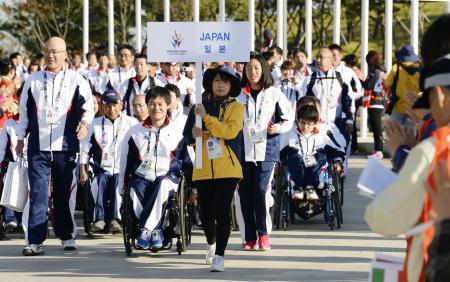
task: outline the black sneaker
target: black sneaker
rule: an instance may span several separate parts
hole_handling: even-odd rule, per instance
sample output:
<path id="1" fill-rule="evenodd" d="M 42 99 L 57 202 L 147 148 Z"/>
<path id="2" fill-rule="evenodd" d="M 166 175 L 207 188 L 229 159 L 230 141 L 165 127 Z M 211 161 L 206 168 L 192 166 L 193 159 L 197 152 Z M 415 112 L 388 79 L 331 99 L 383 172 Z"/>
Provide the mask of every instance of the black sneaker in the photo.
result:
<path id="1" fill-rule="evenodd" d="M 24 256 L 31 256 L 44 255 L 45 253 L 45 249 L 43 245 L 44 244 L 30 244 L 24 248 L 22 253 L 23 253 Z"/>

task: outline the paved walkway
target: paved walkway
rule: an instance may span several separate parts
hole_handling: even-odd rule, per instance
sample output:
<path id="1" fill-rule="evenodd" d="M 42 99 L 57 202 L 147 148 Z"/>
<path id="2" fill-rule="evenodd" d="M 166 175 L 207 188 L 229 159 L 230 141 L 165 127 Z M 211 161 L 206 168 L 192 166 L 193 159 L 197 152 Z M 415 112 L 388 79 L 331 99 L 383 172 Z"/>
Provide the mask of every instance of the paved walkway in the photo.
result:
<path id="1" fill-rule="evenodd" d="M 179 256 L 173 251 L 166 251 L 155 254 L 135 251 L 129 259 L 125 256 L 121 236 L 106 236 L 102 239 L 86 240 L 81 228 L 77 242 L 79 251 L 71 252 L 62 252 L 59 241 L 53 238 L 45 241 L 46 255 L 38 257 L 22 257 L 23 242 L 18 235 L 9 236 L 10 240 L 0 241 L 0 281 L 10 282 L 15 281 L 93 281 L 141 279 L 156 281 L 178 281 L 182 279 L 196 281 L 201 280 L 212 281 L 368 281 L 369 261 L 375 252 L 381 251 L 399 255 L 404 251 L 405 245 L 403 238 L 383 238 L 369 231 L 363 220 L 364 207 L 368 204 L 369 200 L 358 195 L 355 185 L 360 173 L 366 162 L 364 158 L 352 158 L 350 162 L 351 169 L 346 190 L 344 210 L 344 224 L 342 229 L 331 231 L 324 223 L 321 214 L 307 222 L 299 221 L 287 231 L 274 231 L 271 242 L 273 250 L 269 252 L 240 252 L 240 238 L 238 232 L 233 232 L 226 254 L 226 271 L 222 273 L 209 273 L 204 261 L 205 242 L 202 234 L 199 230 L 194 231 L 193 242 L 189 251 Z"/>

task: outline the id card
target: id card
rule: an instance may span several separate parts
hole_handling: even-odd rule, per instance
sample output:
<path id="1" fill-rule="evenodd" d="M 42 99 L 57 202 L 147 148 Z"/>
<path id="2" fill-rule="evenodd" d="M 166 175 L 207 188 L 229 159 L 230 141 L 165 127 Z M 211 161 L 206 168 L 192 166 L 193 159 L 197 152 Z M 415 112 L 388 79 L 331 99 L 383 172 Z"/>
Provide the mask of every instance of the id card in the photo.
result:
<path id="1" fill-rule="evenodd" d="M 303 158 L 305 166 L 306 167 L 308 168 L 317 165 L 317 163 L 316 159 L 314 155 L 306 155 L 308 156 L 304 156 Z"/>
<path id="2" fill-rule="evenodd" d="M 113 167 L 114 157 L 114 153 L 111 153 L 105 152 L 102 157 L 101 166 L 104 167 Z"/>
<path id="3" fill-rule="evenodd" d="M 49 124 L 56 124 L 58 119 L 58 112 L 57 108 L 51 107 L 47 107 L 45 108 L 45 112 L 46 122 Z"/>
<path id="4" fill-rule="evenodd" d="M 250 138 L 253 144 L 264 142 L 264 140 L 265 138 L 263 129 L 251 126 L 252 127 L 248 127 Z"/>
<path id="5" fill-rule="evenodd" d="M 382 93 L 383 91 L 383 86 L 382 84 L 383 82 L 380 78 L 376 83 L 374 87 L 374 90 L 373 91 L 377 93 Z"/>
<path id="6" fill-rule="evenodd" d="M 207 146 L 208 159 L 211 160 L 224 157 L 223 156 L 223 154 L 222 149 L 220 143 L 220 139 L 216 138 L 208 138 L 206 142 Z"/>
<path id="7" fill-rule="evenodd" d="M 141 164 L 136 171 L 137 172 L 144 176 L 146 178 L 151 178 L 149 177 L 153 175 L 156 165 L 156 162 L 153 160 L 149 158 L 145 158 L 142 162 Z"/>
<path id="8" fill-rule="evenodd" d="M 326 98 L 327 104 L 329 108 L 335 108 L 337 105 L 337 103 L 334 97 L 332 96 L 327 96 Z"/>

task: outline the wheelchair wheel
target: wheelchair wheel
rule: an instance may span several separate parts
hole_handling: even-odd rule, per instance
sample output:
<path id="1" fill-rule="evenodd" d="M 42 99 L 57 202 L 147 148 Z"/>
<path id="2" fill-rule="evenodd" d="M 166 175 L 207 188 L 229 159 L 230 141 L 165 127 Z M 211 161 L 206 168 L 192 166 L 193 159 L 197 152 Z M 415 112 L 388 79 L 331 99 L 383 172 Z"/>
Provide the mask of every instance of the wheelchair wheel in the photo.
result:
<path id="1" fill-rule="evenodd" d="M 283 223 L 282 224 L 283 216 L 283 204 L 284 191 L 283 184 L 284 172 L 283 165 L 278 164 L 278 172 L 276 177 L 275 186 L 275 193 L 274 214 L 274 224 L 278 230 L 279 230 Z"/>
<path id="2" fill-rule="evenodd" d="M 339 191 L 337 188 L 333 194 L 334 206 L 335 210 L 335 214 L 336 224 L 337 228 L 341 228 L 342 220 L 342 211 L 340 201 Z"/>
<path id="3" fill-rule="evenodd" d="M 177 253 L 180 255 L 188 249 L 190 237 L 190 232 L 189 223 L 190 221 L 188 211 L 188 206 L 186 202 L 187 194 L 187 190 L 185 186 L 185 181 L 183 177 L 178 188 L 177 198 L 179 214 L 178 220 L 180 233 L 177 239 L 177 243 L 176 245 L 177 249 Z"/>
<path id="4" fill-rule="evenodd" d="M 123 236 L 124 242 L 125 252 L 127 256 L 131 256 L 132 251 L 132 247 L 134 244 L 133 240 L 134 240 L 132 235 L 133 233 L 133 224 L 134 224 L 138 223 L 133 219 L 134 215 L 134 212 L 132 206 L 132 202 L 130 193 L 131 191 L 131 187 L 126 187 L 124 194 L 123 203 L 123 208 L 122 212 L 123 212 L 122 216 L 123 220 Z"/>

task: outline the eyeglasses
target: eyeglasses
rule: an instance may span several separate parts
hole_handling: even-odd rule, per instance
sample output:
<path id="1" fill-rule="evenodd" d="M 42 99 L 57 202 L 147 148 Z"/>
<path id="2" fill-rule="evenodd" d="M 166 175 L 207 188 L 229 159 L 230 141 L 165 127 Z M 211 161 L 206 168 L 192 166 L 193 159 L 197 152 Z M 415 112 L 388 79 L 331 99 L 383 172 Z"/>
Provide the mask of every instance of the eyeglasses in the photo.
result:
<path id="1" fill-rule="evenodd" d="M 120 52 L 119 57 L 121 57 L 124 58 L 122 57 L 128 58 L 133 56 L 129 54 L 121 54 Z"/>
<path id="2" fill-rule="evenodd" d="M 63 50 L 45 50 L 45 52 L 44 50 L 45 54 L 50 55 L 55 55 L 60 53 L 64 53 L 67 51 Z"/>

